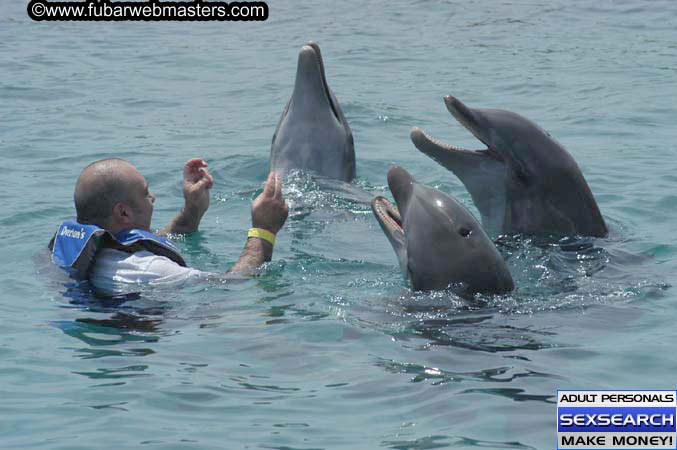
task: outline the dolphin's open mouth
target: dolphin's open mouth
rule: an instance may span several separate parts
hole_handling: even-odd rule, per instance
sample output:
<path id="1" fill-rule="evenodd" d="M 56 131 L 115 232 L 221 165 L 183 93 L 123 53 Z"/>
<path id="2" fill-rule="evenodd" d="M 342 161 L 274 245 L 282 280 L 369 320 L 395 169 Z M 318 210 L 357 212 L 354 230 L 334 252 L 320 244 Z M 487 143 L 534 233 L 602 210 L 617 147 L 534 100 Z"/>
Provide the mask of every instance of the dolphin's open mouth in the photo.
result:
<path id="1" fill-rule="evenodd" d="M 396 253 L 400 268 L 405 276 L 409 276 L 407 252 L 407 244 L 401 216 L 398 207 L 382 196 L 377 196 L 371 201 L 372 210 L 384 233 Z"/>
<path id="2" fill-rule="evenodd" d="M 446 152 L 453 154 L 483 156 L 500 162 L 504 162 L 503 156 L 495 150 L 489 147 L 484 149 L 471 150 L 456 146 L 444 143 L 427 135 L 424 131 L 419 128 L 415 127 L 411 131 L 410 136 L 412 141 L 417 148 L 421 151 L 434 159 L 438 159 L 440 156 L 439 151 Z"/>
<path id="3" fill-rule="evenodd" d="M 404 233 L 402 221 L 398 208 L 384 197 L 378 196 L 373 199 L 371 204 L 372 210 L 384 231 L 392 236 L 395 235 L 403 235 Z"/>
<path id="4" fill-rule="evenodd" d="M 505 162 L 503 156 L 495 149 L 490 146 L 484 132 L 470 109 L 457 99 L 451 96 L 446 96 L 444 99 L 446 107 L 455 119 L 475 136 L 475 137 L 488 147 L 485 149 L 471 150 L 443 143 L 427 135 L 424 131 L 417 127 L 413 128 L 410 134 L 411 139 L 417 148 L 434 159 L 441 157 L 440 152 L 453 154 L 482 156 L 488 158 L 501 162 Z"/>

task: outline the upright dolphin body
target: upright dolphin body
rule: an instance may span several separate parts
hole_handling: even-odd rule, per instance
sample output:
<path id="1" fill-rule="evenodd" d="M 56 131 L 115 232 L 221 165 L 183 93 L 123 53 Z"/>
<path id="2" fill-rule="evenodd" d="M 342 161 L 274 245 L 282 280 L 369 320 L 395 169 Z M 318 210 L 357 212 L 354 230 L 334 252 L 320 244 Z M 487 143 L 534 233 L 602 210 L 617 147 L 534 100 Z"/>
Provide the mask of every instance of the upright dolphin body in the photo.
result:
<path id="1" fill-rule="evenodd" d="M 471 295 L 476 293 L 499 294 L 511 291 L 514 287 L 511 275 L 503 258 L 477 221 L 468 210 L 450 196 L 439 191 L 417 183 L 402 167 L 394 166 L 388 171 L 388 184 L 396 202 L 397 208 L 382 196 L 372 199 L 372 209 L 384 232 L 390 241 L 397 255 L 403 273 L 409 277 L 415 290 L 437 290 L 444 289 L 451 285 L 460 287 L 460 295 Z"/>
<path id="2" fill-rule="evenodd" d="M 311 42 L 302 47 L 299 54 L 296 77 L 293 93 L 285 108 L 272 140 L 270 159 L 271 170 L 283 172 L 293 169 L 309 170 L 318 175 L 349 182 L 356 176 L 355 156 L 352 132 L 333 93 L 326 82 L 323 62 L 319 47 L 316 43 Z"/>
<path id="3" fill-rule="evenodd" d="M 488 148 L 484 150 L 472 151 L 441 143 L 428 137 L 422 130 L 415 128 L 411 130 L 411 139 L 417 148 L 454 173 L 467 188 L 482 217 L 482 222 L 490 231 L 500 233 L 541 233 L 572 234 L 602 237 L 608 234 L 606 225 L 589 187 L 573 157 L 545 131 L 527 119 L 513 112 L 495 109 L 471 109 L 454 97 L 448 96 L 444 98 L 447 108 L 454 117 Z"/>

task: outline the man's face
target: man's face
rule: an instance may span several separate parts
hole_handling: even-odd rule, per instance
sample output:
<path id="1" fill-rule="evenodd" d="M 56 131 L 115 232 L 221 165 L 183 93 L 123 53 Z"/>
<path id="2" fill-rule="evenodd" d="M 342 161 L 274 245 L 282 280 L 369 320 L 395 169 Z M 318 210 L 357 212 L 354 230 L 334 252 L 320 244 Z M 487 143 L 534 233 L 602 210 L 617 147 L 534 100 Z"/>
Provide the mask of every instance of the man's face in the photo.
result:
<path id="1" fill-rule="evenodd" d="M 153 211 L 153 206 L 155 199 L 154 195 L 150 193 L 148 184 L 144 177 L 132 166 L 130 166 L 129 177 L 130 187 L 128 195 L 129 206 L 132 211 L 131 219 L 133 228 L 138 228 L 143 230 L 150 231 L 151 220 Z"/>

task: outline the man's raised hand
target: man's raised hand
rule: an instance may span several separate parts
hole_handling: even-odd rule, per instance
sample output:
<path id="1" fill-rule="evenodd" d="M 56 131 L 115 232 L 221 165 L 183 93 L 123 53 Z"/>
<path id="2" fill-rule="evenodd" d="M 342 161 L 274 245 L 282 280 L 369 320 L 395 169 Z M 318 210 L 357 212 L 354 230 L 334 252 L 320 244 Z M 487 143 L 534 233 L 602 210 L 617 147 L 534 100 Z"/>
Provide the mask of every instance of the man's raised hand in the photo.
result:
<path id="1" fill-rule="evenodd" d="M 282 184 L 280 176 L 274 172 L 270 172 L 263 192 L 253 201 L 251 210 L 252 216 L 252 226 L 256 228 L 261 228 L 269 231 L 275 234 L 283 227 L 288 215 L 288 207 L 284 199 L 282 192 Z"/>
<path id="2" fill-rule="evenodd" d="M 193 158 L 184 164 L 183 175 L 183 192 L 186 206 L 185 211 L 199 221 L 209 207 L 210 199 L 209 191 L 213 184 L 213 177 L 208 173 L 207 164 L 202 158 Z"/>

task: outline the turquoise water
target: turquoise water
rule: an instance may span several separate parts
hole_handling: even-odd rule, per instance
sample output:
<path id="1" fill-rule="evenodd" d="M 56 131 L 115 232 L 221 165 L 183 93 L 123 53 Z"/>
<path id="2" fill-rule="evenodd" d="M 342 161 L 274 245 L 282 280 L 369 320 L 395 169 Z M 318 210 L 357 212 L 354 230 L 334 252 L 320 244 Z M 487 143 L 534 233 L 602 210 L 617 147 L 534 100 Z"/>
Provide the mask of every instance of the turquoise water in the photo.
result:
<path id="1" fill-rule="evenodd" d="M 557 389 L 675 389 L 677 239 L 674 234 L 677 215 L 677 9 L 673 2 L 468 1 L 270 2 L 270 19 L 262 23 L 35 23 L 28 18 L 23 0 L 2 0 L 0 19 L 0 181 L 2 249 L 0 359 L 0 447 L 11 449 L 192 449 L 249 448 L 306 449 L 554 448 L 555 441 L 555 395 Z M 298 49 L 310 38 L 321 43 L 329 81 L 354 132 L 359 188 L 389 197 L 384 176 L 391 163 L 399 163 L 422 182 L 453 194 L 476 213 L 465 189 L 452 174 L 415 150 L 408 137 L 410 127 L 419 126 L 445 142 L 473 148 L 480 144 L 447 113 L 441 97 L 452 93 L 470 106 L 507 108 L 529 117 L 553 134 L 578 160 L 611 230 L 609 238 L 555 243 L 526 238 L 501 238 L 498 242 L 519 287 L 512 295 L 466 303 L 448 294 L 412 294 L 402 278 L 393 251 L 368 207 L 322 189 L 303 175 L 288 180 L 285 190 L 293 209 L 263 276 L 241 283 L 187 285 L 175 290 L 146 290 L 140 300 L 117 307 L 100 303 L 65 282 L 47 261 L 44 247 L 60 221 L 73 216 L 72 193 L 77 174 L 90 161 L 115 155 L 129 160 L 145 174 L 157 198 L 153 225 L 165 225 L 181 206 L 180 169 L 189 157 L 204 156 L 215 178 L 211 205 L 199 233 L 178 242 L 191 267 L 223 272 L 238 258 L 249 222 L 249 205 L 266 179 L 271 135 L 292 89 Z"/>

